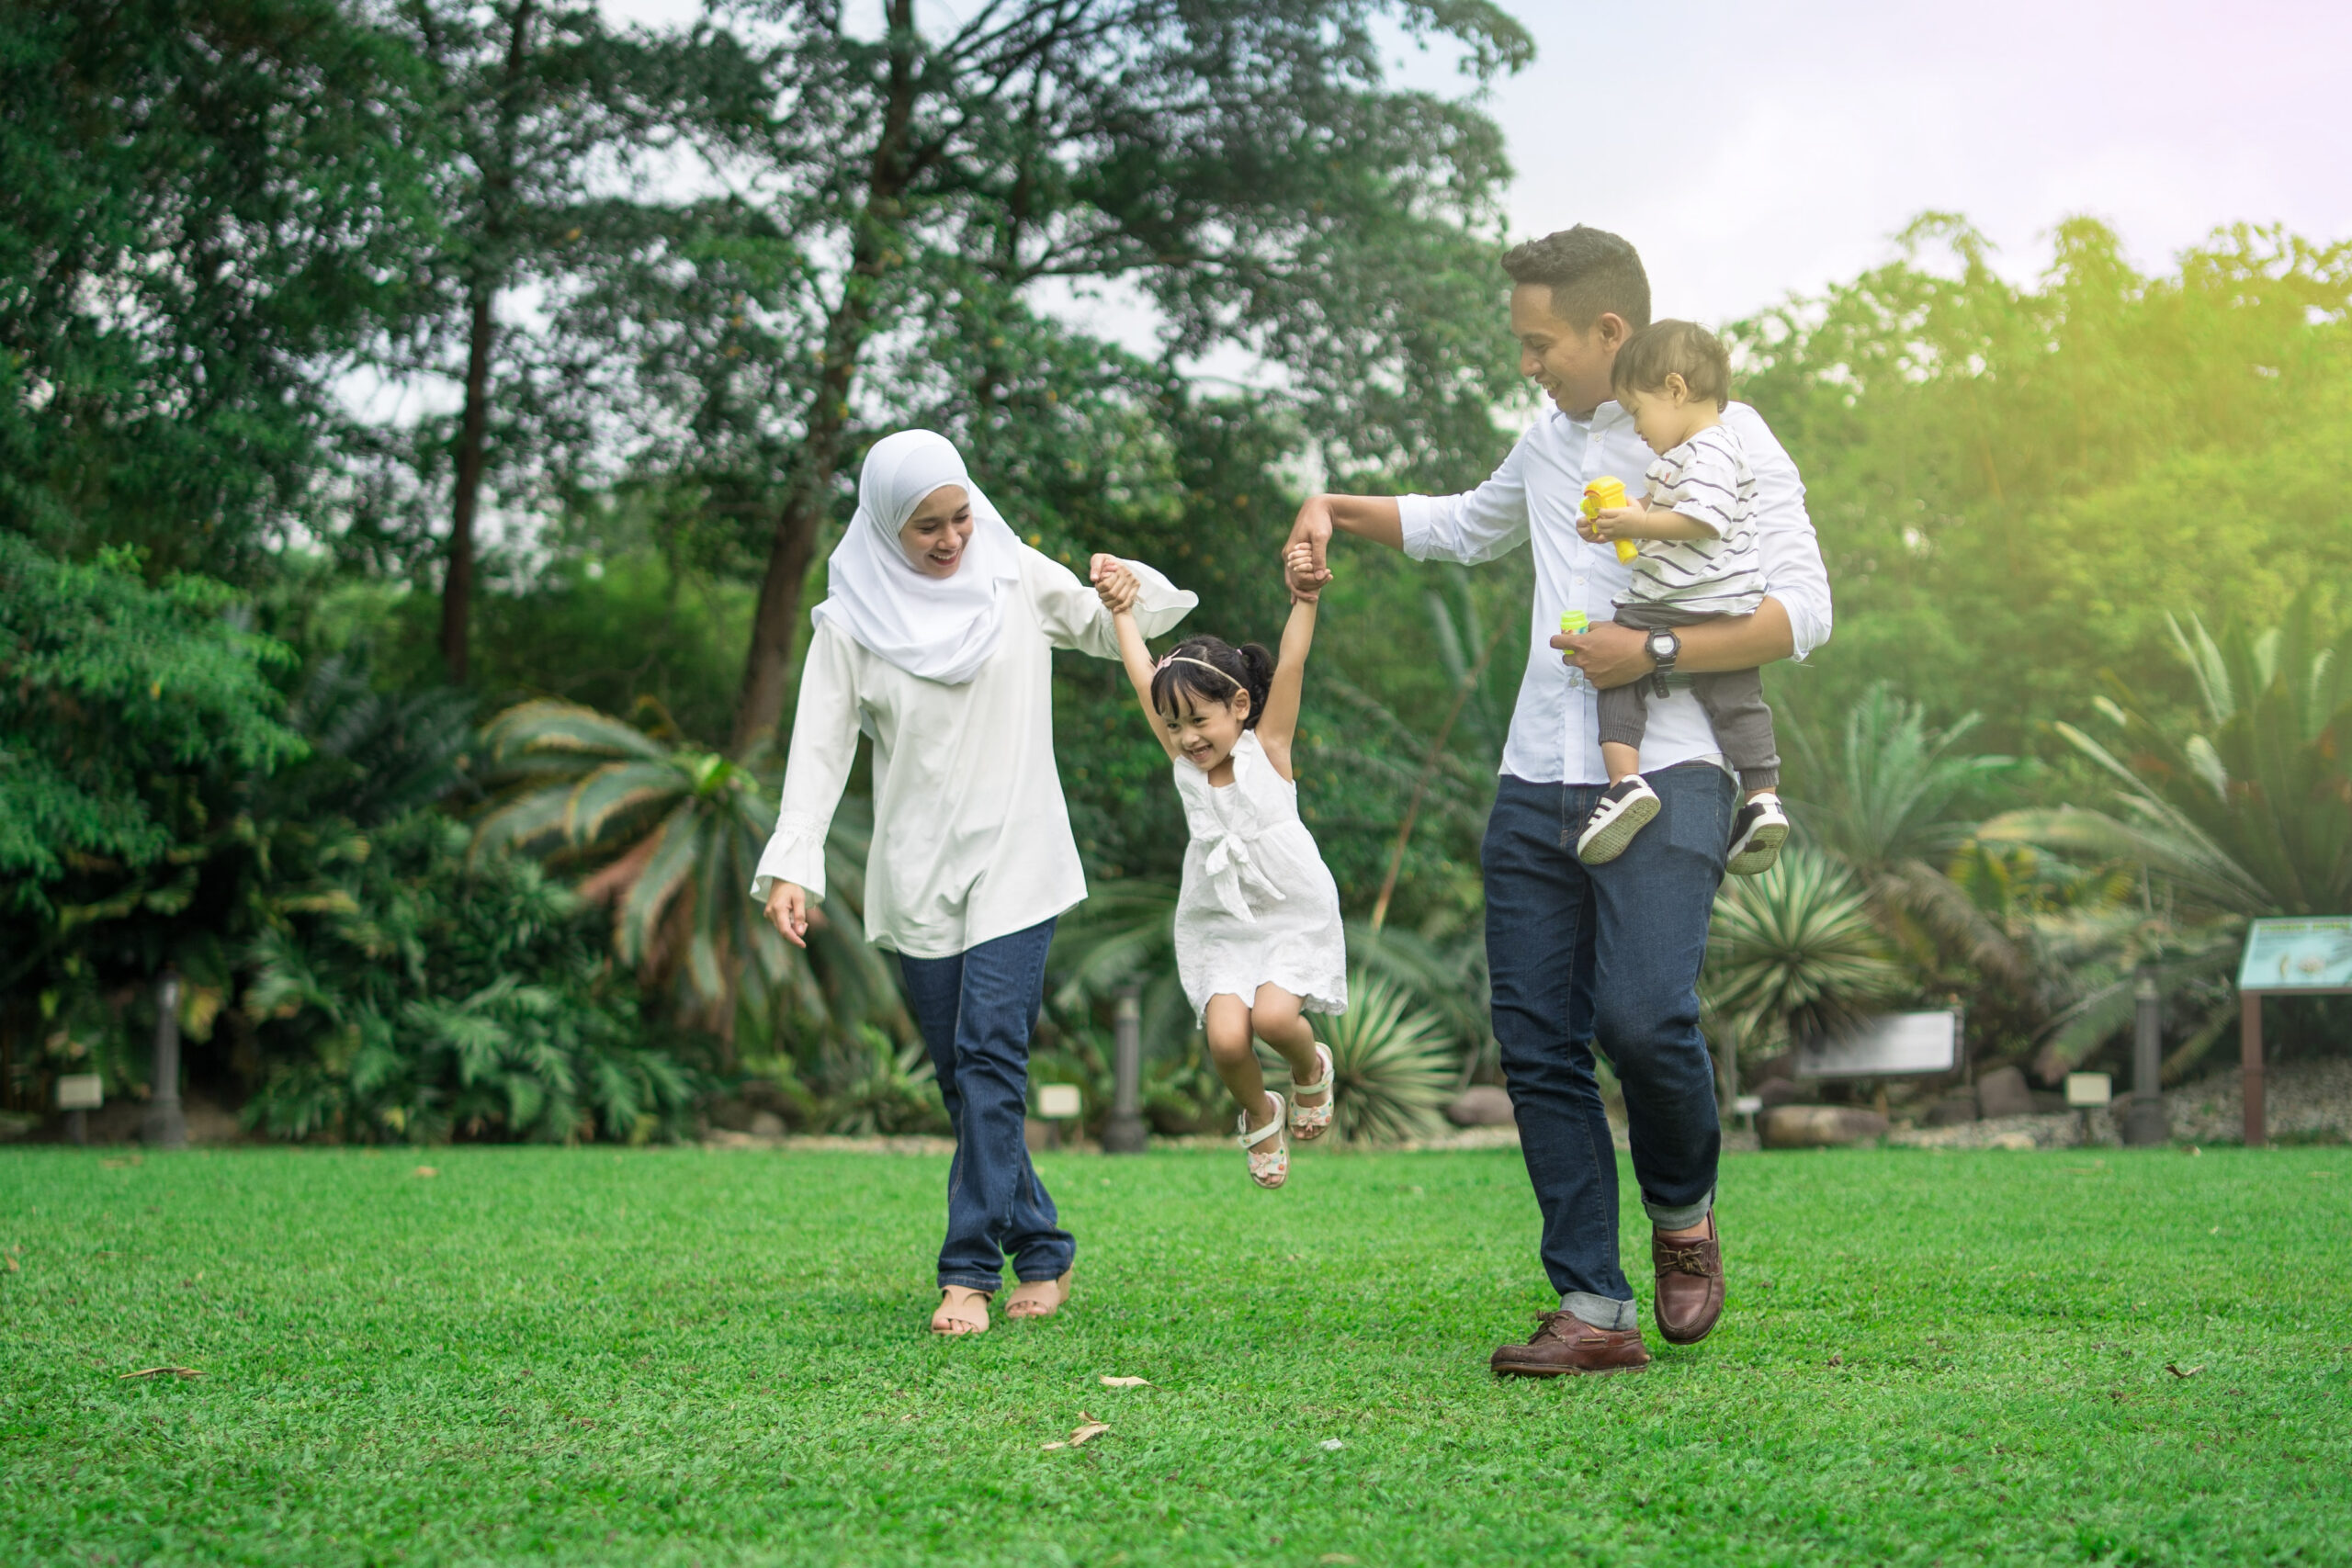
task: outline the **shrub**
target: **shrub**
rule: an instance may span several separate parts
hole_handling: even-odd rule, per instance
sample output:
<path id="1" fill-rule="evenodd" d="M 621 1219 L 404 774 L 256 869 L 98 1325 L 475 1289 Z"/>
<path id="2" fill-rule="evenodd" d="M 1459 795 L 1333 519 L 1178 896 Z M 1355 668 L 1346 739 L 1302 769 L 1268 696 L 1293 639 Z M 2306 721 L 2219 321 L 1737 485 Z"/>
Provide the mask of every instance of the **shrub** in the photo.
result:
<path id="1" fill-rule="evenodd" d="M 248 952 L 257 976 L 243 998 L 267 1074 L 244 1112 L 247 1124 L 278 1137 L 427 1143 L 459 1137 L 562 1142 L 599 1136 L 640 1141 L 680 1132 L 696 1083 L 673 1053 L 648 1045 L 635 984 L 605 960 L 604 918 L 525 858 L 490 853 L 468 864 L 469 831 L 437 814 L 414 813 L 345 843 L 306 898 L 288 900 Z"/>

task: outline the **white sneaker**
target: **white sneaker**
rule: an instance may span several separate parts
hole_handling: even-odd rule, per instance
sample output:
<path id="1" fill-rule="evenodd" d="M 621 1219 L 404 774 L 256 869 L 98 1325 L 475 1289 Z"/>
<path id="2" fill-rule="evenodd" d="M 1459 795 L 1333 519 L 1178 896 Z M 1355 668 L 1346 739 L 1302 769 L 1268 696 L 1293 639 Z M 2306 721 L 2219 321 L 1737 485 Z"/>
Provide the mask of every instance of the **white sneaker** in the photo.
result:
<path id="1" fill-rule="evenodd" d="M 1602 864 L 1620 856 L 1634 837 L 1661 809 L 1661 800 L 1645 779 L 1635 773 L 1610 787 L 1592 809 L 1576 844 L 1577 856 L 1586 864 Z"/>
<path id="2" fill-rule="evenodd" d="M 1736 817 L 1725 866 L 1726 874 L 1745 876 L 1758 874 L 1774 864 L 1790 830 L 1790 822 L 1775 794 L 1762 793 L 1744 806 Z"/>

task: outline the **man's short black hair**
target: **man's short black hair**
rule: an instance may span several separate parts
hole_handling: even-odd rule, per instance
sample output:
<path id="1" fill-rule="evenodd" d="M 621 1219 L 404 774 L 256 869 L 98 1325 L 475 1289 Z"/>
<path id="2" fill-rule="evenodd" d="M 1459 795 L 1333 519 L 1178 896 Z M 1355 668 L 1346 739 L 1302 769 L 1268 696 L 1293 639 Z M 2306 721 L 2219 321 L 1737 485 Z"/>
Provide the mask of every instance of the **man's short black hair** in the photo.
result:
<path id="1" fill-rule="evenodd" d="M 1645 271 L 1635 249 L 1620 236 L 1582 224 L 1515 246 L 1504 254 L 1501 265 L 1515 284 L 1548 286 L 1553 313 L 1580 332 L 1589 331 L 1603 313 L 1615 313 L 1635 332 L 1650 324 L 1651 297 Z"/>
<path id="2" fill-rule="evenodd" d="M 1725 347 L 1713 333 L 1690 321 L 1668 319 L 1637 331 L 1619 350 L 1611 367 L 1611 383 L 1614 389 L 1648 393 L 1664 389 L 1668 374 L 1680 375 L 1692 398 L 1712 400 L 1719 410 L 1727 405 L 1730 384 L 1729 358 Z"/>

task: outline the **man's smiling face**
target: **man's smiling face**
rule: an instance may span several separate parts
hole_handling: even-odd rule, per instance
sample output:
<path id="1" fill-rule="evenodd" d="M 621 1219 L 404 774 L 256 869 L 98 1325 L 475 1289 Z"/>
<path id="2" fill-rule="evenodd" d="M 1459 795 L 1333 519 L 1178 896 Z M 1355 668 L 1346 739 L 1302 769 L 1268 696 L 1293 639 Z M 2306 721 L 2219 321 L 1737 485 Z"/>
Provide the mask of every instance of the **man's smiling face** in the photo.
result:
<path id="1" fill-rule="evenodd" d="M 1631 333 L 1625 322 L 1613 312 L 1605 312 L 1581 330 L 1553 312 L 1551 287 L 1542 284 L 1519 284 L 1513 288 L 1510 305 L 1511 330 L 1521 347 L 1520 371 L 1534 381 L 1563 411 L 1577 418 L 1586 417 L 1611 397 L 1611 371 L 1617 350 Z"/>

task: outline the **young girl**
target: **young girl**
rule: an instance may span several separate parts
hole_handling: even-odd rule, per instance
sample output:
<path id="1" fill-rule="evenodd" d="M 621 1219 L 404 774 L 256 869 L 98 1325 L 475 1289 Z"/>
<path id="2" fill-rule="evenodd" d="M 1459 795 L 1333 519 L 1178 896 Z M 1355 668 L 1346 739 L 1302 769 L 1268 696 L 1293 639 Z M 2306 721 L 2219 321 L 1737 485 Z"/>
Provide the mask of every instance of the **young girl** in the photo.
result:
<path id="1" fill-rule="evenodd" d="M 1272 1190 L 1287 1179 L 1289 1141 L 1319 1138 L 1330 1125 L 1334 1066 L 1329 1048 L 1316 1040 L 1303 1012 L 1339 1013 L 1346 1003 L 1344 940 L 1336 886 L 1298 812 L 1291 751 L 1317 611 L 1311 548 L 1302 543 L 1288 562 L 1294 602 L 1277 660 L 1254 643 L 1238 649 L 1213 637 L 1189 637 L 1155 663 L 1132 613 L 1136 585 L 1124 568 L 1108 571 L 1097 589 L 1113 613 L 1122 655 L 1139 701 L 1171 761 L 1191 835 L 1174 924 L 1180 977 L 1204 1032 L 1214 1065 L 1239 1109 L 1237 1129 L 1253 1182 Z M 1291 1100 L 1266 1089 L 1252 1043 L 1253 1035 L 1276 1050 L 1292 1069 Z"/>

